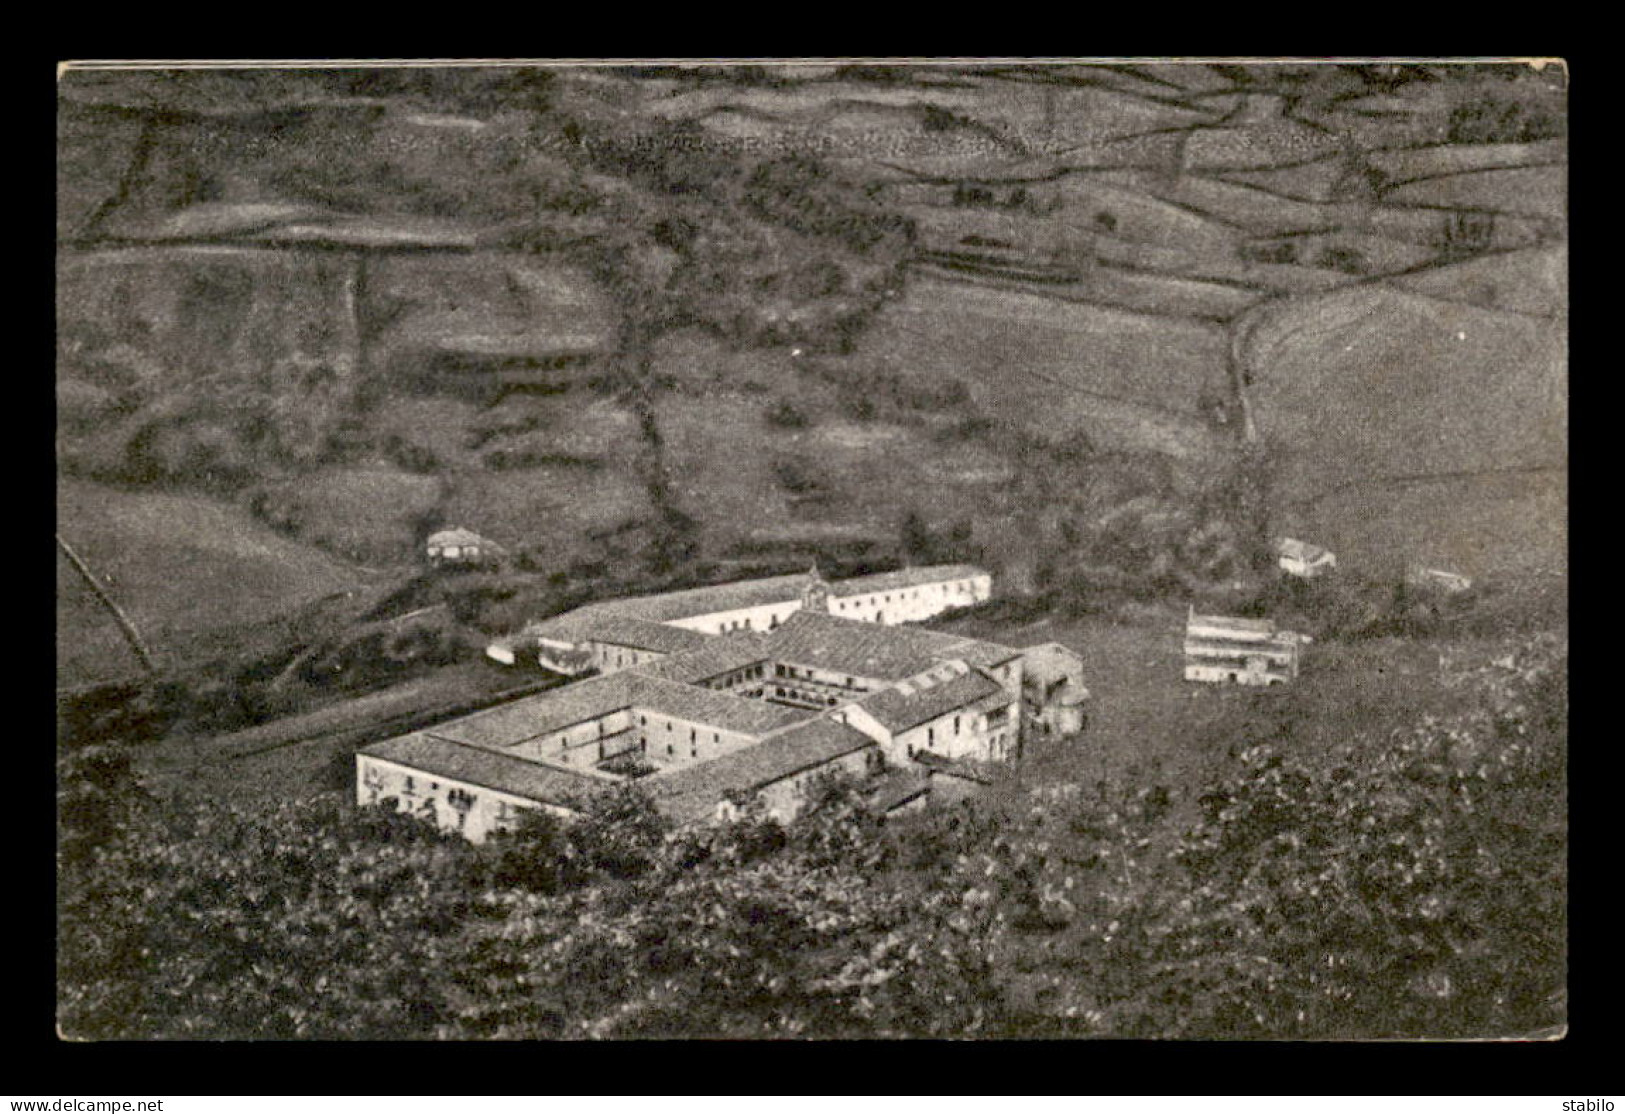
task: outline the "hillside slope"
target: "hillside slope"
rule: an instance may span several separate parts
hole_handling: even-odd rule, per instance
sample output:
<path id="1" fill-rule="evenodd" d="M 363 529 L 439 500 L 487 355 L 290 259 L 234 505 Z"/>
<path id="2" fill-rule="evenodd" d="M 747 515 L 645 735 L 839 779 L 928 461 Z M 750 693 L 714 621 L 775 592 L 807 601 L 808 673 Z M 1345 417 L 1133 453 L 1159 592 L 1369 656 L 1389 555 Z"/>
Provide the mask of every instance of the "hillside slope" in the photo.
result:
<path id="1" fill-rule="evenodd" d="M 1523 561 L 1535 550 L 1547 565 L 1562 548 L 1563 476 L 1567 460 L 1567 365 L 1565 321 L 1493 309 L 1371 284 L 1314 297 L 1290 299 L 1261 308 L 1243 322 L 1241 346 L 1258 432 L 1278 451 L 1281 467 L 1277 496 L 1283 522 L 1368 549 L 1393 543 L 1409 550 L 1448 554 L 1481 570 Z M 1433 276 L 1434 289 L 1447 289 L 1451 276 Z"/>
<path id="2" fill-rule="evenodd" d="M 220 636 L 252 630 L 314 601 L 358 587 L 364 577 L 319 551 L 282 538 L 238 508 L 201 497 L 119 490 L 82 481 L 60 480 L 57 485 L 59 529 L 138 627 L 162 664 L 179 664 L 221 649 Z M 128 675 L 134 659 L 109 627 L 106 613 L 68 569 L 59 569 L 57 605 L 58 685 L 66 686 Z"/>

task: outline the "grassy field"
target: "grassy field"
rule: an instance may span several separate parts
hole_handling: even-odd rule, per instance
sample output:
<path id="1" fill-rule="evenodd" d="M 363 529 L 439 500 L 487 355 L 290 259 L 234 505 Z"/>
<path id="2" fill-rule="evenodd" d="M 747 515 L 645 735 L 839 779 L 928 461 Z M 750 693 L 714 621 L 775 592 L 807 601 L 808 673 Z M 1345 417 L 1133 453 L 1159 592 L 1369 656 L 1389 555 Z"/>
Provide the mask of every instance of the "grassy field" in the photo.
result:
<path id="1" fill-rule="evenodd" d="M 1183 174 L 1177 177 L 1142 171 L 1119 171 L 1102 176 L 1121 187 L 1155 197 L 1216 222 L 1255 235 L 1274 235 L 1329 227 L 1337 222 L 1334 207 L 1289 199 L 1261 189 L 1194 173 Z"/>
<path id="2" fill-rule="evenodd" d="M 374 265 L 368 288 L 371 296 L 392 310 L 395 318 L 380 343 L 380 361 L 392 350 L 471 350 L 484 337 L 522 337 L 544 350 L 551 336 L 598 337 L 612 329 L 616 313 L 600 289 L 580 270 L 533 257 L 493 251 L 474 254 L 385 256 Z"/>
<path id="3" fill-rule="evenodd" d="M 767 421 L 769 400 L 756 395 L 663 396 L 655 404 L 666 466 L 680 504 L 700 519 L 710 542 L 719 550 L 761 533 L 776 536 L 823 529 L 894 539 L 906 510 L 913 509 L 933 524 L 995 516 L 1016 475 L 1009 457 L 980 439 L 935 437 L 928 419 L 858 421 L 846 416 L 829 387 L 809 383 L 807 392 L 779 392 L 770 398 L 790 401 L 806 418 L 806 425 L 778 428 Z"/>
<path id="4" fill-rule="evenodd" d="M 1080 227 L 1095 227 L 1099 215 L 1107 215 L 1112 221 L 1111 237 L 1129 242 L 1186 251 L 1201 256 L 1227 255 L 1233 251 L 1239 235 L 1234 227 L 1136 187 L 1143 176 L 1132 171 L 1106 174 L 1074 173 L 1062 178 L 1057 187 L 1066 207 L 1062 214 Z"/>
<path id="5" fill-rule="evenodd" d="M 1563 578 L 1567 565 L 1567 471 L 1560 468 L 1545 472 L 1497 474 L 1386 484 L 1361 485 L 1335 492 L 1293 513 L 1284 529 L 1312 537 L 1334 550 L 1345 567 L 1390 570 L 1406 557 L 1483 580 Z"/>
<path id="6" fill-rule="evenodd" d="M 418 522 L 440 502 L 443 481 L 435 476 L 410 473 L 391 467 L 327 468 L 268 488 L 273 520 L 289 523 L 299 538 L 349 560 L 368 565 L 399 566 L 417 562 Z"/>
<path id="7" fill-rule="evenodd" d="M 1254 98 L 1249 108 L 1259 109 L 1234 126 L 1222 126 L 1194 130 L 1184 148 L 1184 166 L 1202 172 L 1227 172 L 1241 170 L 1272 168 L 1331 153 L 1340 148 L 1337 138 L 1272 110 L 1271 98 Z"/>
<path id="8" fill-rule="evenodd" d="M 1217 177 L 1225 181 L 1268 191 L 1292 200 L 1320 204 L 1330 203 L 1346 172 L 1345 160 L 1337 153 L 1271 167 L 1210 172 L 1210 176 Z"/>
<path id="9" fill-rule="evenodd" d="M 1200 444 L 1203 433 L 1194 419 L 1202 391 L 1223 388 L 1228 343 L 1224 329 L 1194 321 L 1148 315 L 919 275 L 904 298 L 890 305 L 866 333 L 859 351 L 912 379 L 937 380 L 952 376 L 963 378 L 984 413 L 1063 440 L 1083 431 L 1090 437 L 1132 443 L 1141 424 L 1134 411 L 1154 411 L 1191 421 L 1187 437 Z M 1147 428 L 1147 438 L 1158 442 L 1167 435 Z M 1109 414 L 1103 403 L 1117 404 Z"/>
<path id="10" fill-rule="evenodd" d="M 1249 320 L 1243 343 L 1260 432 L 1286 450 L 1286 493 L 1290 499 L 1373 479 L 1561 465 L 1566 457 L 1566 328 L 1560 323 L 1419 297 L 1375 284 L 1265 307 Z"/>
<path id="11" fill-rule="evenodd" d="M 1568 250 L 1565 242 L 1519 251 L 1496 253 L 1391 279 L 1391 284 L 1408 291 L 1450 301 L 1458 301 L 1487 308 L 1554 318 L 1566 316 L 1568 308 Z"/>
<path id="12" fill-rule="evenodd" d="M 1115 778 L 1185 787 L 1200 786 L 1229 761 L 1232 748 L 1270 740 L 1283 722 L 1291 722 L 1295 745 L 1331 749 L 1359 732 L 1383 732 L 1411 724 L 1423 712 L 1444 710 L 1454 697 L 1439 685 L 1441 648 L 1463 649 L 1478 642 L 1463 639 L 1447 644 L 1401 639 L 1312 644 L 1306 651 L 1303 675 L 1294 685 L 1266 691 L 1184 682 L 1182 674 L 1183 607 L 1141 607 L 1125 618 L 1049 619 L 1021 626 L 966 618 L 941 628 L 1020 646 L 1057 640 L 1080 653 L 1091 698 L 1088 730 L 1073 739 L 1031 739 L 1014 786 L 1080 784 Z"/>
<path id="13" fill-rule="evenodd" d="M 1081 270 L 1074 281 L 1035 283 L 1025 275 L 1007 268 L 968 266 L 945 262 L 917 263 L 914 268 L 916 274 L 1052 299 L 1177 319 L 1184 318 L 1218 324 L 1236 316 L 1270 295 L 1268 291 L 1235 284 L 1174 276 L 1098 260 Z"/>
<path id="14" fill-rule="evenodd" d="M 927 106 L 943 114 L 972 117 L 983 134 L 1009 143 L 1011 154 L 1039 140 L 1061 146 L 1099 144 L 1151 131 L 1210 122 L 1216 117 L 1210 110 L 1103 84 L 1062 86 L 969 77 L 958 88 L 913 86 L 899 89 L 873 84 L 837 80 L 801 83 L 782 89 L 703 88 L 645 101 L 648 112 L 671 119 L 693 119 L 708 124 L 720 116 L 747 117 L 845 144 L 843 152 L 858 157 L 885 158 L 929 174 L 954 146 L 955 128 L 950 124 L 927 125 Z M 978 95 L 991 88 L 996 96 Z"/>
<path id="15" fill-rule="evenodd" d="M 1276 238 L 1260 238 L 1252 242 L 1256 246 L 1289 247 L 1301 263 L 1334 274 L 1339 285 L 1346 285 L 1362 277 L 1381 274 L 1399 274 L 1422 266 L 1436 259 L 1438 251 L 1434 246 L 1418 244 L 1401 239 L 1339 228 L 1325 232 L 1311 232 Z"/>
<path id="16" fill-rule="evenodd" d="M 311 712 L 221 736 L 164 738 L 139 751 L 138 765 L 145 787 L 161 798 L 184 801 L 202 799 L 247 801 L 304 798 L 319 792 L 342 792 L 332 775 L 335 762 L 353 754 L 363 733 L 370 742 L 393 722 L 433 713 L 437 709 L 478 701 L 540 680 L 538 674 L 512 670 L 483 659 L 441 669 L 429 676 L 337 702 Z"/>
<path id="17" fill-rule="evenodd" d="M 140 660 L 107 609 L 98 601 L 60 550 L 57 556 L 56 587 L 56 622 L 57 688 L 72 688 L 105 682 L 132 679 L 144 672 Z"/>
<path id="18" fill-rule="evenodd" d="M 1366 156 L 1368 162 L 1386 174 L 1396 183 L 1495 168 L 1527 167 L 1563 162 L 1566 157 L 1566 140 L 1548 140 L 1523 144 L 1433 145 L 1373 151 Z"/>
<path id="19" fill-rule="evenodd" d="M 440 508 L 446 520 L 491 535 L 494 540 L 511 547 L 542 547 L 562 565 L 578 559 L 590 560 L 602 556 L 590 535 L 648 515 L 651 509 L 645 484 L 627 471 L 564 465 L 546 465 L 509 471 L 471 471 L 457 476 Z"/>
<path id="20" fill-rule="evenodd" d="M 478 452 L 469 447 L 481 409 L 475 402 L 444 396 L 400 395 L 383 397 L 367 414 L 367 431 L 376 445 L 386 445 L 396 440 L 410 447 L 409 451 L 425 453 L 430 458 L 452 468 L 477 466 Z"/>
<path id="21" fill-rule="evenodd" d="M 1398 204 L 1494 211 L 1560 220 L 1567 215 L 1567 169 L 1563 165 L 1538 167 L 1477 170 L 1406 183 L 1385 191 L 1383 200 Z"/>
<path id="22" fill-rule="evenodd" d="M 357 571 L 315 549 L 280 537 L 238 508 L 200 497 L 125 491 L 75 480 L 57 481 L 58 528 L 125 610 L 165 664 L 185 663 L 208 649 L 214 636 L 234 635 L 231 641 L 246 642 L 256 628 L 323 597 L 355 589 L 364 581 Z M 59 687 L 107 678 L 110 665 L 121 676 L 129 661 L 129 651 L 115 637 L 106 615 L 68 569 L 58 567 L 57 632 Z"/>

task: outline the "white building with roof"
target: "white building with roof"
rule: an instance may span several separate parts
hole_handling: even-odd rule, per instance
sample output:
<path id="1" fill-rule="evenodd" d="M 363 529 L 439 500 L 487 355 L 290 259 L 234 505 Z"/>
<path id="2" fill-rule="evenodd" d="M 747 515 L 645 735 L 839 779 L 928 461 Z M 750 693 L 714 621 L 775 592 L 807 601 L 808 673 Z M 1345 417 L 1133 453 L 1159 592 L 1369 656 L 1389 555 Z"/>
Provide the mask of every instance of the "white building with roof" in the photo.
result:
<path id="1" fill-rule="evenodd" d="M 1297 633 L 1277 630 L 1272 621 L 1195 614 L 1193 607 L 1189 612 L 1184 644 L 1185 680 L 1264 686 L 1284 684 L 1299 675 L 1301 646 L 1308 640 Z"/>
<path id="2" fill-rule="evenodd" d="M 1083 680 L 1083 664 L 1081 656 L 1069 647 L 1052 642 L 1023 649 L 1025 704 L 1033 727 L 1041 734 L 1048 736 L 1069 736 L 1084 730 L 1087 724 L 1087 709 L 1091 695 Z"/>
<path id="3" fill-rule="evenodd" d="M 506 550 L 496 543 L 462 527 L 453 527 L 432 533 L 425 542 L 426 555 L 431 563 L 437 565 L 473 565 L 491 563 L 506 556 Z"/>
<path id="4" fill-rule="evenodd" d="M 1424 566 L 1413 561 L 1406 566 L 1405 582 L 1408 587 L 1415 589 L 1433 590 L 1453 595 L 1469 591 L 1473 585 L 1470 578 L 1461 574 L 1443 569 Z"/>
<path id="5" fill-rule="evenodd" d="M 1275 540 L 1274 545 L 1279 568 L 1290 575 L 1308 579 L 1316 577 L 1337 566 L 1337 559 L 1334 553 L 1323 547 L 1297 539 L 1282 537 Z"/>
<path id="6" fill-rule="evenodd" d="M 568 675 L 632 667 L 696 645 L 698 635 L 771 632 L 801 610 L 823 611 L 844 618 L 888 625 L 922 621 L 956 608 L 972 606 L 991 598 L 992 574 L 972 565 L 948 565 L 905 569 L 832 582 L 825 580 L 815 567 L 806 574 L 774 577 L 595 603 L 526 626 L 518 634 L 496 641 L 487 648 L 488 657 L 512 665 L 528 655 L 545 667 Z"/>

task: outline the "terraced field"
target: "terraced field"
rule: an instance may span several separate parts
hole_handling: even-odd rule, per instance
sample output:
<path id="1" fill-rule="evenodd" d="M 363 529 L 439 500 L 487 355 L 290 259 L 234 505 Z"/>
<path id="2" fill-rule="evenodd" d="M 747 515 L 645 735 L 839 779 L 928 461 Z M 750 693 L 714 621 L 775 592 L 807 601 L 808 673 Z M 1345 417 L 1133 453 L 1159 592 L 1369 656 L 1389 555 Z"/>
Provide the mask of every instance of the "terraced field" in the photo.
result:
<path id="1" fill-rule="evenodd" d="M 1202 392 L 1224 390 L 1228 339 L 1223 328 L 1198 322 L 1136 313 L 1113 307 L 1067 302 L 1037 294 L 921 275 L 915 279 L 907 296 L 887 308 L 867 333 L 860 351 L 912 378 L 961 378 L 984 411 L 1061 441 L 1082 434 L 1099 443 L 1123 448 L 1147 438 L 1176 452 L 1199 453 L 1206 440 L 1206 428 L 1196 417 Z"/>
<path id="2" fill-rule="evenodd" d="M 776 66 L 735 79 L 686 69 L 574 70 L 553 82 L 548 101 L 322 91 L 271 97 L 253 83 L 213 80 L 180 117 L 160 119 L 140 173 L 137 117 L 184 85 L 98 78 L 65 93 L 63 145 L 61 457 L 76 474 L 144 482 L 129 458 L 148 396 L 202 382 L 328 366 L 339 382 L 324 405 L 344 414 L 345 450 L 252 477 L 247 491 L 272 490 L 308 541 L 348 560 L 407 566 L 421 525 L 437 516 L 520 546 L 554 541 L 559 560 L 592 559 L 599 535 L 658 515 L 656 476 L 719 552 L 746 537 L 884 535 L 906 509 L 991 521 L 1027 479 L 1022 439 L 1162 456 L 1187 480 L 1220 473 L 1237 431 L 1214 423 L 1232 390 L 1232 350 L 1242 352 L 1259 429 L 1283 450 L 1279 514 L 1350 555 L 1418 549 L 1473 568 L 1549 567 L 1559 549 L 1566 439 L 1566 153 L 1563 74 L 1154 63 L 1035 66 L 991 63 L 910 67 Z M 811 155 L 913 230 L 901 283 L 856 269 L 833 280 L 889 299 L 865 326 L 819 347 L 738 340 L 724 321 L 685 327 L 655 344 L 638 393 L 612 356 L 628 325 L 627 304 L 558 245 L 595 227 L 578 212 L 583 195 L 636 198 L 653 223 L 663 204 L 626 166 L 569 162 L 561 120 L 588 101 L 635 130 L 681 125 L 699 160 Z M 478 384 L 490 361 L 541 362 L 569 350 L 554 393 L 495 405 Z M 66 648 L 86 661 L 116 661 L 121 644 L 96 608 L 74 604 L 72 575 L 58 585 L 75 621 Z M 691 228 L 674 219 L 638 262 L 673 290 L 696 278 L 677 267 Z M 780 403 L 809 420 L 767 421 Z M 906 414 L 882 396 L 915 393 Z M 782 298 L 763 274 L 762 302 Z"/>
<path id="3" fill-rule="evenodd" d="M 1260 434 L 1287 450 L 1291 490 L 1306 496 L 1347 484 L 1394 477 L 1562 466 L 1566 460 L 1566 331 L 1559 323 L 1430 298 L 1372 285 L 1267 307 L 1245 322 L 1242 345 Z"/>

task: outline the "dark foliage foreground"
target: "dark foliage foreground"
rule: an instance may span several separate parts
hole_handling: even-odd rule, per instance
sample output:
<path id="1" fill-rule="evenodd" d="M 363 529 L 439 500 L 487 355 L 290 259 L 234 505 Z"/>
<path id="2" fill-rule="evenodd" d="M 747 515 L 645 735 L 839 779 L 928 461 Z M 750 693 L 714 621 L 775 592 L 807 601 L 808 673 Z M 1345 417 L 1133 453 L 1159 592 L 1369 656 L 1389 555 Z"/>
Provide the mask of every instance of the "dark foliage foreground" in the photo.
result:
<path id="1" fill-rule="evenodd" d="M 1467 711 L 1422 721 L 1390 739 L 1352 738 L 1339 754 L 1291 754 L 1290 741 L 1241 746 L 1227 774 L 1196 791 L 1147 784 L 1033 789 L 1009 815 L 946 809 L 886 827 L 841 789 L 789 830 L 756 818 L 713 829 L 671 830 L 635 793 L 604 797 L 587 819 L 567 829 L 542 822 L 479 849 L 337 799 L 166 816 L 143 804 L 115 745 L 67 751 L 59 777 L 63 823 L 59 995 L 62 1031 L 83 1038 L 485 1038 L 1103 1036 L 1209 1038 L 1513 1035 L 1562 1024 L 1565 1014 L 1566 646 L 1543 636 L 1452 674 Z"/>

